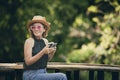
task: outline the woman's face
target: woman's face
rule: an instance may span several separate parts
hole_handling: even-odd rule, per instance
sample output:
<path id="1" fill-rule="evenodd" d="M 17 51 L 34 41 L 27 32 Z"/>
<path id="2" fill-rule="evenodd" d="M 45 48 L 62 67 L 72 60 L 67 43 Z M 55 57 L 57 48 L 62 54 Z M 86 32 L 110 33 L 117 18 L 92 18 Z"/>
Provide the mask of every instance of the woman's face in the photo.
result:
<path id="1" fill-rule="evenodd" d="M 43 32 L 45 32 L 44 26 L 40 23 L 34 23 L 34 24 L 30 26 L 30 28 L 32 31 L 35 37 L 39 38 L 42 37 Z"/>

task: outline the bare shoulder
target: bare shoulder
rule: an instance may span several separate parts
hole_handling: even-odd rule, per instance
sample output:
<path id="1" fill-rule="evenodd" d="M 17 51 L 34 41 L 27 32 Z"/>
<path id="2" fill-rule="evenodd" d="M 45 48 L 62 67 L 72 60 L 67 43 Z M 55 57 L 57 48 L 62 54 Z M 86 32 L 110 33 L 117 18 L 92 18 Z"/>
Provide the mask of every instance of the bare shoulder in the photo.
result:
<path id="1" fill-rule="evenodd" d="M 34 39 L 32 38 L 28 38 L 28 40 L 27 38 L 25 42 L 29 43 L 34 42 Z"/>
<path id="2" fill-rule="evenodd" d="M 32 38 L 28 38 L 27 40 L 26 38 L 25 45 L 29 45 L 33 46 L 34 42 L 34 39 Z"/>

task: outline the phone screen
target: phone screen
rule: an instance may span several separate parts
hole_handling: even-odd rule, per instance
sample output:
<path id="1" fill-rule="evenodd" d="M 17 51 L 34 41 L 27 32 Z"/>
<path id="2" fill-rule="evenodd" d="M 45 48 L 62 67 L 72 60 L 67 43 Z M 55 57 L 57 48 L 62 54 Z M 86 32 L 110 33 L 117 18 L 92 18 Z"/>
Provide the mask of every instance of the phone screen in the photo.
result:
<path id="1" fill-rule="evenodd" d="M 48 43 L 50 49 L 50 47 L 56 47 L 57 43 Z"/>

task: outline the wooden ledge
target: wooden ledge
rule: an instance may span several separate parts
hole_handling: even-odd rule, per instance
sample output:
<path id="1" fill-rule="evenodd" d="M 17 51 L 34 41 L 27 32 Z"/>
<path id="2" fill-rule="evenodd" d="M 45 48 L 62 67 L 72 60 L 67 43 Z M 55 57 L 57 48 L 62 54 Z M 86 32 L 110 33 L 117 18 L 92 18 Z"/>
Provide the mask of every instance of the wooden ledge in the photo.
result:
<path id="1" fill-rule="evenodd" d="M 120 71 L 120 66 L 118 65 L 110 65 L 98 64 L 94 64 L 80 63 L 71 63 L 57 62 L 49 62 L 47 66 L 48 69 L 53 69 L 68 70 L 95 70 L 110 71 Z M 0 70 L 4 70 L 13 69 L 14 70 L 19 69 L 23 69 L 23 63 L 0 63 Z"/>

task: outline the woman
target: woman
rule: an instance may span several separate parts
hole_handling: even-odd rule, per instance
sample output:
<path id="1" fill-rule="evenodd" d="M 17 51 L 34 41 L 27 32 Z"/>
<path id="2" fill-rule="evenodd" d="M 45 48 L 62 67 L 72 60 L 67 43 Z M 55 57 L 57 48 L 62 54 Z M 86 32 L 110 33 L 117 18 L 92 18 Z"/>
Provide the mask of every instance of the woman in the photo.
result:
<path id="1" fill-rule="evenodd" d="M 25 60 L 24 65 L 23 80 L 67 80 L 66 75 L 62 73 L 47 73 L 46 69 L 47 63 L 53 56 L 56 50 L 56 47 L 53 47 L 49 48 L 48 44 L 48 40 L 45 38 L 47 35 L 50 28 L 50 23 L 46 21 L 45 17 L 39 16 L 34 16 L 32 20 L 28 22 L 27 27 L 30 33 L 31 37 L 27 39 L 26 40 L 24 46 L 24 58 Z"/>

